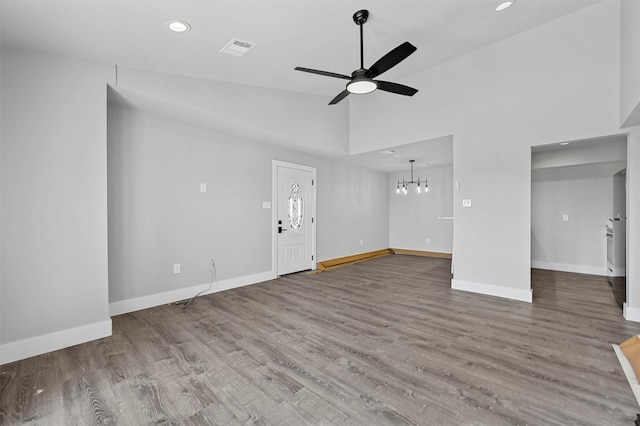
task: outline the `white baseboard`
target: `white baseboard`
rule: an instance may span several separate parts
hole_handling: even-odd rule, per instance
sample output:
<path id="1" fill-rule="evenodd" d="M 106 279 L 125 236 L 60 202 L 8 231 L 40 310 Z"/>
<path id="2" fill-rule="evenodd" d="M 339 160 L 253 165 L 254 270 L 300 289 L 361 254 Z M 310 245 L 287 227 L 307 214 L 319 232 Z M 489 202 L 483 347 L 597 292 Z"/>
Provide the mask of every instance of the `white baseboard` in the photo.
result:
<path id="1" fill-rule="evenodd" d="M 482 294 L 520 301 L 532 303 L 532 289 L 518 289 L 501 286 L 479 283 L 457 280 L 453 279 L 451 282 L 452 289 Z"/>
<path id="2" fill-rule="evenodd" d="M 202 295 L 209 294 L 254 284 L 270 280 L 277 278 L 273 271 L 266 271 L 266 272 L 213 282 L 212 289 L 205 291 L 211 284 L 208 283 L 175 290 L 109 303 L 109 310 L 110 316 L 114 316 L 136 311 L 191 298 L 203 290 Z"/>
<path id="3" fill-rule="evenodd" d="M 607 275 L 613 277 L 625 277 L 626 275 L 626 268 L 624 267 L 619 267 L 611 268 L 607 267 Z"/>
<path id="4" fill-rule="evenodd" d="M 18 341 L 7 343 L 0 346 L 0 365 L 5 364 L 50 352 L 94 340 L 106 337 L 111 336 L 112 332 L 112 323 L 110 317 L 108 320 L 64 330 Z"/>
<path id="5" fill-rule="evenodd" d="M 0 365 L 9 363 L 94 340 L 110 336 L 112 332 L 112 321 L 108 320 L 57 332 L 0 345 Z M 110 303 L 109 308 L 110 316 L 122 314 L 190 298 L 209 287 L 209 283 L 186 288 Z M 214 282 L 211 289 L 202 293 L 202 295 L 223 291 L 271 280 L 276 278 L 275 272 L 270 271 L 261 273 Z"/>
<path id="6" fill-rule="evenodd" d="M 549 270 L 574 273 L 593 275 L 604 276 L 608 276 L 607 267 L 605 266 L 595 266 L 579 265 L 539 261 L 531 260 L 531 266 L 532 268 Z"/>
<path id="7" fill-rule="evenodd" d="M 623 317 L 627 320 L 629 321 L 640 322 L 640 308 L 636 308 L 628 306 L 629 305 L 625 302 L 623 305 Z"/>

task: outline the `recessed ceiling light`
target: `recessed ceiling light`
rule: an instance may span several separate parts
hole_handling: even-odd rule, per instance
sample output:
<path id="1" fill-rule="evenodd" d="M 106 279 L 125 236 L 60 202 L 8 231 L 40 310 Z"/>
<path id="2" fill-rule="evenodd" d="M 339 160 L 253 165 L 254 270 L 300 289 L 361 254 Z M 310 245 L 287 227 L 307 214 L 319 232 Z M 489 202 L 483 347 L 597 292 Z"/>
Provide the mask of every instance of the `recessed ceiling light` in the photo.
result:
<path id="1" fill-rule="evenodd" d="M 568 142 L 563 142 L 558 145 L 565 146 L 569 144 L 569 142 Z"/>
<path id="2" fill-rule="evenodd" d="M 502 2 L 500 5 L 497 6 L 495 10 L 498 11 L 502 11 L 508 8 L 514 4 L 515 2 L 515 0 L 510 0 Z"/>
<path id="3" fill-rule="evenodd" d="M 186 32 L 190 31 L 191 27 L 189 23 L 182 21 L 176 20 L 172 20 L 165 23 L 165 27 L 170 30 L 176 32 Z"/>

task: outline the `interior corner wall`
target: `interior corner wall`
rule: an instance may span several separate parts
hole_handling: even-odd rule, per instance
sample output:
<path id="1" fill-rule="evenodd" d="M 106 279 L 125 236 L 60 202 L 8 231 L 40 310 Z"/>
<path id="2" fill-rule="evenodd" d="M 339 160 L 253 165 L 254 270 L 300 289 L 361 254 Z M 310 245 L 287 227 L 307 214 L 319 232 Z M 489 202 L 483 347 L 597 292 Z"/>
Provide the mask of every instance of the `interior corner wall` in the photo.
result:
<path id="1" fill-rule="evenodd" d="M 531 147 L 548 143 L 582 139 L 619 133 L 620 53 L 620 6 L 618 2 L 600 2 L 579 11 L 418 74 L 401 82 L 421 90 L 412 98 L 386 96 L 378 92 L 364 100 L 356 98 L 350 101 L 351 152 L 362 152 L 389 147 L 389 140 L 395 145 L 450 134 L 454 137 L 453 155 L 454 179 L 461 184 L 454 191 L 455 228 L 453 246 L 454 271 L 453 288 L 531 302 L 530 279 L 530 233 Z M 472 207 L 462 208 L 462 199 L 471 199 Z"/>
<path id="2" fill-rule="evenodd" d="M 621 72 L 620 103 L 620 122 L 623 127 L 636 126 L 640 125 L 640 77 L 640 34 L 640 1 L 636 0 L 621 0 L 620 4 L 621 36 Z"/>
<path id="3" fill-rule="evenodd" d="M 531 211 L 531 261 L 532 267 L 546 269 L 603 276 L 607 275 L 606 252 L 606 240 L 604 236 L 604 225 L 606 220 L 612 216 L 613 204 L 613 175 L 626 167 L 626 162 L 607 163 L 536 169 L 532 171 Z M 568 220 L 563 220 L 563 215 L 567 215 Z"/>
<path id="4" fill-rule="evenodd" d="M 1 194 L 0 363 L 5 363 L 109 335 L 112 331 L 108 308 L 106 132 L 106 86 L 112 76 L 112 69 L 101 65 L 56 58 L 14 49 L 2 48 L 0 80 L 1 100 Z"/>
<path id="5" fill-rule="evenodd" d="M 626 282 L 627 288 L 627 300 L 624 306 L 624 315 L 626 319 L 634 321 L 640 322 L 640 262 L 636 261 L 640 258 L 640 126 L 636 126 L 629 129 L 627 140 L 627 180 L 626 184 L 627 198 L 626 202 L 627 212 L 627 251 L 626 266 L 627 278 Z"/>
<path id="6" fill-rule="evenodd" d="M 413 191 L 413 186 L 408 194 L 396 194 L 398 180 L 407 179 L 406 173 L 394 173 L 389 175 L 389 245 L 393 248 L 443 253 L 451 254 L 453 238 L 453 166 L 423 169 L 414 171 L 415 178 L 428 179 L 429 187 L 429 192 L 418 194 Z"/>
<path id="7" fill-rule="evenodd" d="M 389 248 L 389 208 L 388 177 L 386 173 L 374 171 L 319 157 L 309 158 L 309 165 L 317 167 L 318 186 L 317 191 L 318 220 L 317 229 L 317 260 L 322 261 Z M 288 157 L 297 158 L 291 152 Z"/>
<path id="8" fill-rule="evenodd" d="M 388 200 L 387 175 L 239 136 L 119 104 L 110 103 L 108 126 L 109 238 L 109 295 L 112 306 L 135 306 L 134 299 L 153 304 L 161 293 L 171 298 L 187 290 L 189 298 L 196 285 L 206 289 L 209 282 L 209 259 L 214 258 L 216 266 L 216 292 L 221 282 L 240 281 L 249 276 L 266 277 L 272 272 L 272 210 L 263 208 L 263 202 L 272 202 L 271 176 L 273 159 L 317 167 L 317 257 L 319 261 L 388 247 Z M 181 273 L 173 274 L 174 263 L 181 263 Z M 207 192 L 200 192 L 200 183 L 207 184 Z"/>

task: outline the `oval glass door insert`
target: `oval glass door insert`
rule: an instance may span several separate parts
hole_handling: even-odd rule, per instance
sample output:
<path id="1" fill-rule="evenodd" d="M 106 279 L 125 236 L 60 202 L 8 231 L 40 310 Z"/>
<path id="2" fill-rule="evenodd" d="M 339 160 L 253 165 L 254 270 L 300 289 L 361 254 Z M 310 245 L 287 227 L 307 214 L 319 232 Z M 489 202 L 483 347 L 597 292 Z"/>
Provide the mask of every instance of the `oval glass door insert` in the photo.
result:
<path id="1" fill-rule="evenodd" d="M 296 181 L 291 186 L 288 202 L 288 209 L 289 229 L 295 233 L 299 233 L 302 227 L 304 217 L 303 204 L 303 196 L 302 189 Z"/>

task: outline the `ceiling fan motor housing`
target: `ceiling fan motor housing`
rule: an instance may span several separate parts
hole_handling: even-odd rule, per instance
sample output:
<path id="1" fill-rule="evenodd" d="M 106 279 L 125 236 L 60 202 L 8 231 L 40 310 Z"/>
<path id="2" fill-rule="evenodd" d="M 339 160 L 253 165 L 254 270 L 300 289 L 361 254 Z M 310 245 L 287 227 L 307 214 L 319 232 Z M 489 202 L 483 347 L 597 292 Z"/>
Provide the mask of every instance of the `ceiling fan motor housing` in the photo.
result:
<path id="1" fill-rule="evenodd" d="M 361 25 L 367 22 L 367 21 L 369 14 L 368 10 L 364 9 L 360 10 L 355 13 L 354 12 L 353 18 L 354 22 L 358 25 Z"/>

